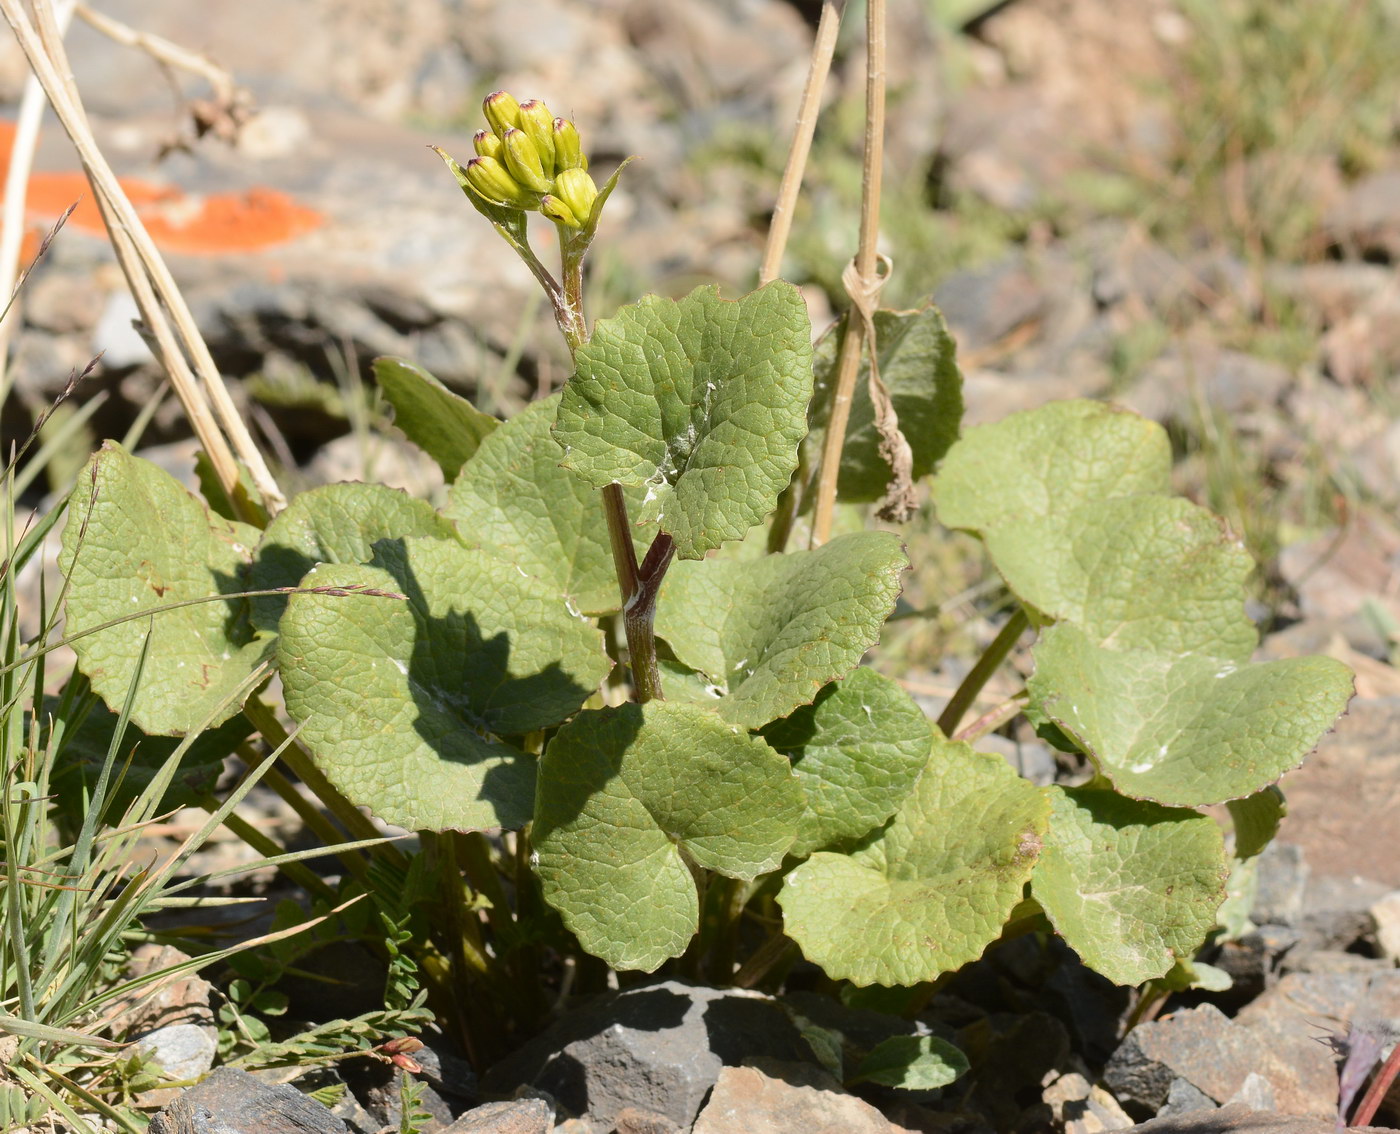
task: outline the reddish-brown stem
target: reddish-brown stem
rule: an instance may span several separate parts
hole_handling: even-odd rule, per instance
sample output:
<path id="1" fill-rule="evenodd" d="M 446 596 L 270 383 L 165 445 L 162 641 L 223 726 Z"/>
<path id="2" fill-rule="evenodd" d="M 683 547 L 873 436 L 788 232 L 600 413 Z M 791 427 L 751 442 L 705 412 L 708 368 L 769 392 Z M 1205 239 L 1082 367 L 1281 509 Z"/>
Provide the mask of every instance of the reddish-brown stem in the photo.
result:
<path id="1" fill-rule="evenodd" d="M 631 597 L 624 599 L 623 618 L 637 702 L 664 699 L 656 654 L 654 626 L 656 603 L 661 584 L 675 551 L 674 541 L 668 533 L 661 532 L 654 540 L 638 571 L 637 586 Z"/>
<path id="2" fill-rule="evenodd" d="M 1390 1087 L 1400 1072 L 1400 1041 L 1395 1047 L 1379 1071 L 1360 1103 L 1353 1117 L 1351 1125 L 1361 1127 L 1368 1126 L 1378 1110 Z"/>

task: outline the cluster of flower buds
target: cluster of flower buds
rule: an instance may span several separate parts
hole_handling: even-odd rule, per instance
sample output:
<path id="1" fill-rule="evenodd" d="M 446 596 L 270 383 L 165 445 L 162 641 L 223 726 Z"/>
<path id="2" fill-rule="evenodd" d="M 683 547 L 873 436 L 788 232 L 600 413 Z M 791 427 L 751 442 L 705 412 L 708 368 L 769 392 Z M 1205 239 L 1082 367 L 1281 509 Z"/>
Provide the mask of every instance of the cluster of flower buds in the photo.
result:
<path id="1" fill-rule="evenodd" d="M 540 99 L 519 103 L 506 91 L 498 91 L 487 96 L 482 107 L 491 129 L 478 131 L 473 138 L 477 156 L 466 163 L 465 174 L 473 189 L 486 199 L 499 206 L 526 211 L 538 210 L 543 216 L 577 230 L 586 225 L 599 190 L 587 170 L 588 160 L 581 150 L 579 135 L 572 121 L 555 117 Z"/>

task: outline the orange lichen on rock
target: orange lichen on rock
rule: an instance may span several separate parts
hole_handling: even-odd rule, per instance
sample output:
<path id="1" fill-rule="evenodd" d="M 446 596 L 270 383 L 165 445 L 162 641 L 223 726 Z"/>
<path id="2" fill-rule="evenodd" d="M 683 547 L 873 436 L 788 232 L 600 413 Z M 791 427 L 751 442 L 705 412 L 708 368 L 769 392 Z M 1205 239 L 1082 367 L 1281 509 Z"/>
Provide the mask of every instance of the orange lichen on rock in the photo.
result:
<path id="1" fill-rule="evenodd" d="M 190 196 L 176 187 L 159 185 L 137 178 L 120 178 L 120 183 L 157 245 L 165 251 L 207 255 L 255 251 L 281 244 L 319 226 L 324 220 L 319 212 L 296 202 L 290 195 L 273 189 L 254 187 L 245 193 Z M 51 222 L 76 200 L 80 202 L 67 224 L 84 231 L 102 234 L 104 227 L 85 175 L 79 172 L 42 172 L 32 173 L 28 187 L 27 210 L 31 217 Z M 0 177 L 4 176 L 15 128 L 12 122 L 0 122 Z"/>

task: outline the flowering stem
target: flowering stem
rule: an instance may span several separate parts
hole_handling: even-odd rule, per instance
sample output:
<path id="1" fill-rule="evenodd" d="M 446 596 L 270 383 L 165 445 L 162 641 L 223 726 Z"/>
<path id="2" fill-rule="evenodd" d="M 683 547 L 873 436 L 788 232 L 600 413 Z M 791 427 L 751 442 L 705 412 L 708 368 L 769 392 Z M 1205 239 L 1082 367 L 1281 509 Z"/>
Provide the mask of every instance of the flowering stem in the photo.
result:
<path id="1" fill-rule="evenodd" d="M 572 356 L 590 337 L 584 312 L 583 289 L 583 263 L 588 245 L 588 237 L 580 239 L 565 224 L 557 223 L 561 252 L 562 280 L 561 305 L 556 308 L 556 317 Z"/>
<path id="2" fill-rule="evenodd" d="M 656 602 L 664 576 L 674 555 L 674 540 L 664 531 L 656 536 L 643 562 L 639 566 L 632 540 L 632 527 L 621 486 L 615 482 L 600 491 L 622 603 L 623 626 L 627 642 L 635 699 L 639 702 L 664 699 L 656 653 L 654 626 Z M 588 240 L 577 238 L 563 224 L 559 226 L 562 270 L 562 304 L 556 305 L 556 319 L 573 357 L 589 339 L 589 329 L 583 307 L 583 262 Z"/>

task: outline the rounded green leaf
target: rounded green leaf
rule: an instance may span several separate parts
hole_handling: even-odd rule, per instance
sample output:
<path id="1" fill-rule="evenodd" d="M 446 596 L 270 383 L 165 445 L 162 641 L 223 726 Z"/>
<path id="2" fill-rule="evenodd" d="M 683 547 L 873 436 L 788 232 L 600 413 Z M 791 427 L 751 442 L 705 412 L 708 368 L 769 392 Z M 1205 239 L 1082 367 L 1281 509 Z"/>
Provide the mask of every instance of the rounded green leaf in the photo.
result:
<path id="1" fill-rule="evenodd" d="M 559 730 L 543 755 L 532 836 L 543 893 L 586 949 L 615 968 L 650 970 L 684 951 L 698 927 L 699 899 L 687 861 L 732 878 L 749 879 L 778 867 L 793 838 L 803 796 L 786 760 L 759 739 L 698 706 L 656 701 L 584 712 Z"/>
<path id="2" fill-rule="evenodd" d="M 359 587 L 402 594 L 406 599 L 350 594 L 295 594 L 280 623 L 279 658 L 288 711 L 302 726 L 299 736 L 330 780 L 355 803 L 368 807 L 385 820 L 410 829 L 473 829 L 522 826 L 533 807 L 534 761 L 499 738 L 555 725 L 580 707 L 610 669 L 597 629 L 569 613 L 560 599 L 495 558 L 446 540 L 411 538 L 377 543 L 372 565 L 325 565 L 306 577 L 303 585 L 342 589 Z"/>
<path id="3" fill-rule="evenodd" d="M 147 734 L 183 734 L 216 712 L 215 725 L 241 710 L 241 701 L 229 697 L 266 657 L 271 644 L 255 639 L 247 598 L 237 597 L 248 588 L 248 570 L 259 533 L 254 527 L 218 518 L 160 467 L 128 454 L 119 444 L 109 441 L 95 454 L 71 495 L 58 566 L 67 580 L 66 633 L 71 637 L 114 619 L 141 615 L 72 642 L 81 668 L 105 703 L 119 708 L 126 700 L 149 633 L 150 640 L 131 720 Z M 230 598 L 169 609 L 174 603 L 220 595 Z"/>
<path id="4" fill-rule="evenodd" d="M 1170 488 L 1171 451 L 1166 432 L 1154 422 L 1098 402 L 1078 400 L 1055 403 L 1011 416 L 1000 423 L 972 428 L 949 452 L 932 484 L 939 517 L 946 526 L 984 534 L 1008 524 L 1034 524 L 1084 503 L 1120 496 L 1167 493 Z"/>
<path id="5" fill-rule="evenodd" d="M 880 379 L 885 385 L 912 454 L 912 476 L 916 481 L 929 473 L 957 438 L 963 413 L 962 378 L 956 362 L 956 345 L 938 308 L 931 306 L 915 311 L 877 310 L 874 315 Z M 880 438 L 869 393 L 869 355 L 864 353 L 854 389 L 838 481 L 838 498 L 852 502 L 874 502 L 885 493 L 890 477 L 890 466 L 880 452 Z M 826 425 L 837 360 L 845 325 L 840 333 L 826 336 L 816 348 L 812 430 L 806 443 L 819 453 Z"/>
<path id="6" fill-rule="evenodd" d="M 1353 691 L 1348 667 L 1332 659 L 1314 656 L 1238 666 L 1234 660 L 1196 654 L 1110 649 L 1094 641 L 1080 628 L 1067 622 L 1047 629 L 1033 651 L 1036 667 L 1027 689 L 1039 710 L 1075 740 L 1121 793 L 1171 806 L 1199 806 L 1254 794 L 1300 763 L 1344 709 Z"/>
<path id="7" fill-rule="evenodd" d="M 819 851 L 789 874 L 779 896 L 787 933 L 829 976 L 859 985 L 914 985 L 974 961 L 997 936 L 1020 898 L 1038 854 L 1048 815 L 1049 803 L 1041 791 L 1017 776 L 1003 760 L 936 737 L 932 755 L 915 789 L 881 836 L 851 856 Z"/>
<path id="8" fill-rule="evenodd" d="M 970 1064 L 966 1055 L 952 1043 L 935 1036 L 899 1035 L 884 1039 L 872 1049 L 861 1062 L 847 1086 L 868 1082 L 904 1090 L 930 1090 L 943 1087 L 955 1081 L 970 1069 Z"/>
<path id="9" fill-rule="evenodd" d="M 394 424 L 414 443 L 439 465 L 447 482 L 452 484 L 464 463 L 472 457 L 483 440 L 500 424 L 497 419 L 477 409 L 471 402 L 452 391 L 426 370 L 401 358 L 381 357 L 374 360 L 372 367 L 375 377 L 394 411 Z"/>
<path id="10" fill-rule="evenodd" d="M 813 701 L 824 685 L 851 671 L 874 643 L 899 594 L 900 575 L 908 563 L 897 536 L 886 532 L 859 532 L 841 536 L 817 549 L 770 556 L 756 561 L 711 560 L 674 563 L 661 590 L 655 627 L 681 662 L 709 677 L 723 718 L 756 729 Z"/>
<path id="11" fill-rule="evenodd" d="M 1181 498 L 1145 495 L 1098 499 L 1038 520 L 999 527 L 986 534 L 986 544 L 999 571 L 1019 598 L 1051 620 L 1073 622 L 1115 649 L 1145 648 L 1175 653 L 1197 651 L 1244 660 L 1257 644 L 1257 632 L 1245 613 L 1243 586 L 1254 565 L 1239 540 L 1210 512 Z"/>
<path id="12" fill-rule="evenodd" d="M 591 340 L 576 352 L 576 371 L 564 389 L 554 433 L 564 452 L 564 463 L 597 489 L 614 482 L 646 490 L 636 521 L 659 526 L 674 537 L 679 559 L 695 559 L 727 540 L 736 540 L 771 511 L 796 466 L 798 445 L 807 431 L 806 415 L 812 392 L 810 327 L 803 300 L 794 286 L 778 280 L 733 302 L 720 299 L 716 286 L 702 286 L 679 301 L 650 296 L 597 323 Z"/>
<path id="13" fill-rule="evenodd" d="M 619 590 L 599 491 L 560 465 L 565 454 L 550 432 L 560 400 L 558 395 L 529 404 L 486 439 L 451 488 L 445 514 L 456 523 L 466 544 L 486 551 L 555 589 L 575 610 L 589 614 L 615 611 L 620 605 Z"/>
<path id="14" fill-rule="evenodd" d="M 111 748 L 120 717 L 99 701 L 75 722 L 70 718 L 57 748 L 51 783 L 56 808 L 81 824 L 83 809 L 99 779 Z M 252 725 L 240 712 L 216 728 L 205 729 L 189 741 L 173 777 L 155 808 L 163 813 L 201 803 L 214 789 L 224 769 L 224 760 L 252 733 Z M 168 736 L 150 736 L 129 725 L 122 733 L 117 749 L 116 773 L 108 787 L 107 819 L 114 822 L 147 787 L 161 775 L 175 751 L 184 741 Z M 44 698 L 45 719 L 58 719 L 63 703 L 59 697 Z"/>
<path id="15" fill-rule="evenodd" d="M 1050 787 L 1052 811 L 1048 834 L 1032 880 L 1032 892 L 1057 931 L 1088 966 L 1120 985 L 1134 985 L 1166 975 L 1180 959 L 1192 958 L 1216 923 L 1216 913 L 1224 899 L 1227 870 L 1222 836 L 1215 820 L 1191 810 L 1163 807 L 1102 790 Z"/>
<path id="16" fill-rule="evenodd" d="M 862 836 L 888 819 L 908 795 L 926 763 L 932 740 L 932 726 L 920 708 L 897 683 L 863 666 L 841 681 L 827 686 L 814 703 L 766 726 L 761 733 L 770 745 L 793 759 L 795 773 L 805 792 L 806 804 L 790 854 L 801 857 L 839 840 Z"/>
<path id="17" fill-rule="evenodd" d="M 1242 860 L 1251 858 L 1261 853 L 1274 838 L 1287 811 L 1287 803 L 1283 792 L 1275 785 L 1271 785 L 1245 798 L 1226 801 L 1233 822 L 1235 839 L 1234 856 Z"/>
<path id="18" fill-rule="evenodd" d="M 318 487 L 298 494 L 263 533 L 251 571 L 252 590 L 296 586 L 311 569 L 321 564 L 363 564 L 371 560 L 375 543 L 380 540 L 416 536 L 456 540 L 456 530 L 429 505 L 400 491 L 375 484 L 343 483 Z M 274 631 L 288 600 L 283 596 L 262 596 L 252 600 L 254 622 L 261 630 Z"/>

